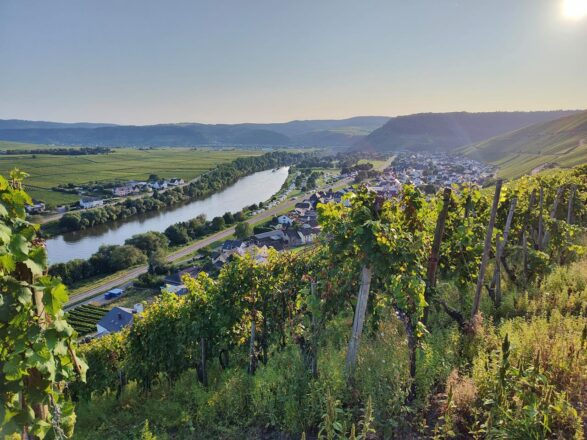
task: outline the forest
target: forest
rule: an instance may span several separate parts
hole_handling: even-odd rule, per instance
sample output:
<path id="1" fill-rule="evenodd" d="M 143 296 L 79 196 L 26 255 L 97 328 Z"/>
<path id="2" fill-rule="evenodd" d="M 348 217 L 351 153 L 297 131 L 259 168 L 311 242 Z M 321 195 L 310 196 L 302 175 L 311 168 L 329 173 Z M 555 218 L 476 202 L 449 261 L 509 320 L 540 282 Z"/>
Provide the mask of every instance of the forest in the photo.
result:
<path id="1" fill-rule="evenodd" d="M 60 308 L 68 296 L 58 279 L 43 276 L 43 250 L 35 236 L 36 227 L 24 221 L 19 175 L 0 181 L 0 195 L 3 201 L 0 267 L 3 275 L 0 332 L 2 343 L 0 387 L 2 429 L 16 435 L 27 430 L 40 438 L 58 433 L 80 439 L 286 438 L 297 439 L 477 438 L 584 438 L 587 394 L 587 260 L 585 255 L 587 216 L 587 165 L 568 170 L 552 170 L 483 189 L 473 186 L 445 188 L 430 198 L 408 184 L 397 198 L 385 199 L 359 185 L 344 203 L 319 205 L 319 221 L 323 230 L 321 243 L 309 251 L 273 253 L 264 265 L 246 256 L 227 264 L 214 279 L 205 274 L 184 280 L 190 292 L 182 297 L 163 293 L 138 316 L 130 329 L 75 346 L 75 333 L 64 321 Z"/>

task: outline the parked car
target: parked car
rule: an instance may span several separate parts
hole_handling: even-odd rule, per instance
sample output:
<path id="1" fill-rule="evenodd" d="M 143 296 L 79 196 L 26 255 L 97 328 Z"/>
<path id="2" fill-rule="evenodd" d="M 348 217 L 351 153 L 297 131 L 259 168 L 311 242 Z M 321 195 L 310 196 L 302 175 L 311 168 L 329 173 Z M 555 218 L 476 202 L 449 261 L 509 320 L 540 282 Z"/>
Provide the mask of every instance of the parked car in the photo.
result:
<path id="1" fill-rule="evenodd" d="M 120 297 L 124 291 L 125 290 L 118 288 L 117 288 L 109 290 L 106 294 L 105 292 L 104 298 L 105 300 L 109 300 Z"/>

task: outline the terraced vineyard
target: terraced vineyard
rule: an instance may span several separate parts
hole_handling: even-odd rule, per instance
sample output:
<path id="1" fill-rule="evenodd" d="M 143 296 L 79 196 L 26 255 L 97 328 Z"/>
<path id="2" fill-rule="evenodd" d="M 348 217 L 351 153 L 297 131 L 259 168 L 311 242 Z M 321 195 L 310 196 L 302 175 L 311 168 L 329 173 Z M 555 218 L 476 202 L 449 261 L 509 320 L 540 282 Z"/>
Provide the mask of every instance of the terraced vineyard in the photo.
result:
<path id="1" fill-rule="evenodd" d="M 66 319 L 67 321 L 79 335 L 83 335 L 95 332 L 96 330 L 96 325 L 100 320 L 108 311 L 108 309 L 87 304 L 84 304 L 68 312 Z"/>

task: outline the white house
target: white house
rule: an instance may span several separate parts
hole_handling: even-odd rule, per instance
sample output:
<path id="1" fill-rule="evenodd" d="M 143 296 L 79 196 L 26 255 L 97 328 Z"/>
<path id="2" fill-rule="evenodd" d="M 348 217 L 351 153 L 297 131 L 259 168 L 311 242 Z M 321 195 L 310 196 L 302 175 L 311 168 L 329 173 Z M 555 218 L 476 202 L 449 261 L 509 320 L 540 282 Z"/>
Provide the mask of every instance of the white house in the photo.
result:
<path id="1" fill-rule="evenodd" d="M 104 202 L 102 199 L 95 198 L 91 197 L 84 197 L 80 200 L 79 204 L 82 208 L 87 209 L 103 206 Z"/>
<path id="2" fill-rule="evenodd" d="M 286 215 L 282 215 L 277 218 L 278 223 L 282 225 L 286 225 L 290 226 L 293 224 L 293 220 L 289 217 Z"/>
<path id="3" fill-rule="evenodd" d="M 180 178 L 173 178 L 169 180 L 169 185 L 172 186 L 177 186 L 182 185 L 185 183 L 184 179 Z"/>
<path id="4" fill-rule="evenodd" d="M 129 184 L 122 186 L 116 187 L 112 189 L 112 193 L 113 195 L 118 197 L 122 197 L 138 192 L 138 189 L 134 186 Z"/>
<path id="5" fill-rule="evenodd" d="M 151 188 L 155 189 L 156 190 L 166 189 L 168 186 L 168 182 L 164 180 L 160 181 L 158 181 L 151 183 L 150 184 Z"/>

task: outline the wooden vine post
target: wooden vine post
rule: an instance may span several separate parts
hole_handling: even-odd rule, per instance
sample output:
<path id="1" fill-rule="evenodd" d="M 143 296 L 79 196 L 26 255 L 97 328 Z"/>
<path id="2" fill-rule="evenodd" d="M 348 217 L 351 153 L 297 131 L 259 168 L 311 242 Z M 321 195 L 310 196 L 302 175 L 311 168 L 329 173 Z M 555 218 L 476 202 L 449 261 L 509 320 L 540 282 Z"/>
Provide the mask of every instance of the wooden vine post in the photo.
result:
<path id="1" fill-rule="evenodd" d="M 536 189 L 533 189 L 530 195 L 529 200 L 528 208 L 525 214 L 523 224 L 519 234 L 519 238 L 518 242 L 521 244 L 523 240 L 523 235 L 528 229 L 530 221 L 531 214 L 535 203 L 536 197 Z"/>
<path id="2" fill-rule="evenodd" d="M 479 272 L 473 305 L 471 315 L 472 320 L 477 314 L 479 310 L 481 295 L 484 283 L 484 279 L 487 265 L 489 260 L 489 255 L 491 247 L 493 230 L 495 222 L 496 214 L 499 203 L 500 196 L 503 180 L 499 179 L 496 183 L 496 187 L 492 207 L 491 209 L 489 222 L 486 233 L 483 252 Z"/>
<path id="3" fill-rule="evenodd" d="M 496 254 L 494 274 L 493 278 L 494 294 L 494 302 L 496 306 L 499 306 L 501 302 L 501 251 L 505 244 L 505 238 L 501 239 L 503 238 L 499 232 L 496 236 Z"/>
<path id="4" fill-rule="evenodd" d="M 522 256 L 523 262 L 522 260 L 523 271 L 524 285 L 527 286 L 528 282 L 528 275 L 527 271 L 528 263 L 528 258 L 527 239 L 527 235 L 525 231 L 522 236 L 522 250 L 523 254 Z"/>
<path id="5" fill-rule="evenodd" d="M 433 293 L 436 286 L 436 277 L 439 259 L 440 259 L 440 249 L 446 221 L 450 204 L 451 195 L 452 193 L 451 188 L 446 187 L 443 192 L 443 204 L 437 220 L 432 247 L 428 261 L 427 272 L 427 281 L 425 297 L 426 303 L 430 304 Z M 428 316 L 428 307 L 426 307 L 424 311 L 423 322 L 426 323 Z"/>
<path id="6" fill-rule="evenodd" d="M 257 366 L 256 357 L 255 343 L 256 333 L 256 309 L 254 305 L 251 314 L 251 329 L 249 347 L 249 355 L 250 359 L 249 366 L 249 374 L 254 375 L 256 370 L 256 364 Z"/>
<path id="7" fill-rule="evenodd" d="M 500 267 L 505 261 L 505 248 L 508 242 L 510 228 L 512 223 L 516 205 L 517 205 L 517 198 L 513 198 L 510 205 L 506 222 L 503 233 L 503 237 L 500 241 L 498 237 L 496 245 L 496 255 L 494 273 L 492 281 L 492 286 L 494 290 L 494 297 L 496 305 L 499 305 L 501 301 L 501 274 Z"/>
<path id="8" fill-rule="evenodd" d="M 543 235 L 543 213 L 544 195 L 544 191 L 542 187 L 540 187 L 539 194 L 539 213 L 538 226 L 537 235 L 535 241 L 535 250 L 541 250 L 541 247 Z"/>
<path id="9" fill-rule="evenodd" d="M 550 220 L 555 220 L 556 214 L 558 207 L 564 189 L 561 185 L 558 189 L 555 196 L 552 209 L 550 213 Z M 541 244 L 541 249 L 543 250 L 547 248 L 548 242 L 550 238 L 550 231 L 546 230 L 544 233 Z"/>
<path id="10" fill-rule="evenodd" d="M 202 383 L 206 388 L 208 385 L 208 381 L 206 365 L 206 339 L 202 336 L 200 339 L 201 362 L 200 366 L 201 370 L 201 377 Z"/>
<path id="11" fill-rule="evenodd" d="M 370 287 L 372 276 L 372 271 L 370 267 L 366 265 L 362 266 L 360 287 L 356 304 L 352 330 L 345 362 L 345 365 L 347 372 L 352 371 L 355 367 L 358 350 L 364 322 L 367 306 Z"/>
<path id="12" fill-rule="evenodd" d="M 574 196 L 577 188 L 576 184 L 571 187 L 569 198 L 568 200 L 567 213 L 566 221 L 569 225 L 572 224 L 573 218 L 573 204 Z"/>
<path id="13" fill-rule="evenodd" d="M 318 339 L 319 326 L 317 317 L 316 313 L 312 313 L 312 318 L 311 322 L 312 330 L 311 353 L 311 374 L 314 379 L 318 377 Z M 319 296 L 317 292 L 316 286 L 316 282 L 314 280 L 311 284 L 311 293 L 317 304 L 319 303 Z"/>

